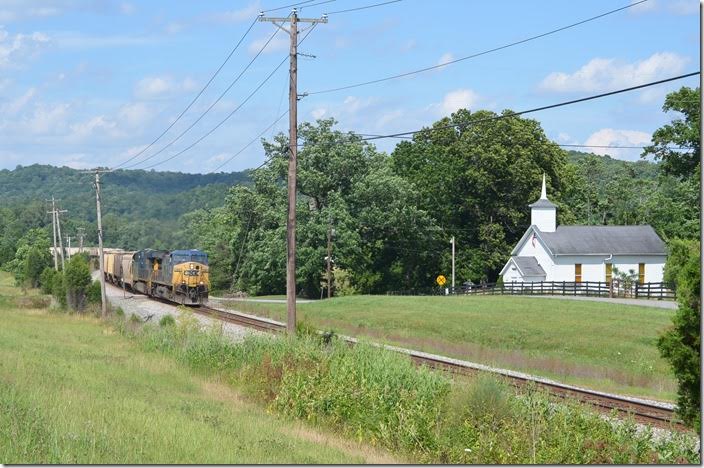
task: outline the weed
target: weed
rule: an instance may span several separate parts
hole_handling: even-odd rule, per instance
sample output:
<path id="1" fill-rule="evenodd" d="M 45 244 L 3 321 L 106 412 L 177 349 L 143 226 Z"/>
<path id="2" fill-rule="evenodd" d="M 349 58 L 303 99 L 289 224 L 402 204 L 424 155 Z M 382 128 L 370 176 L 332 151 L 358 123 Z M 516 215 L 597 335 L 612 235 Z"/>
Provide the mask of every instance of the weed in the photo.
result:
<path id="1" fill-rule="evenodd" d="M 170 315 L 164 315 L 159 321 L 159 325 L 162 327 L 167 327 L 174 326 L 176 323 L 175 319 Z"/>

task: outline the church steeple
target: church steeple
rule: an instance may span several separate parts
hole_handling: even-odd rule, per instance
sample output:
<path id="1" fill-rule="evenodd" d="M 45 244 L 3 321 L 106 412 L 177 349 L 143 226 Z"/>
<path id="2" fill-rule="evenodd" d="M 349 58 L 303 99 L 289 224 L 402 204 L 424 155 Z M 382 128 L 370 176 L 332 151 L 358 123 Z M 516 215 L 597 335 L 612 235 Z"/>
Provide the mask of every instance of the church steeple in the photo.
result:
<path id="1" fill-rule="evenodd" d="M 530 205 L 531 211 L 531 224 L 537 227 L 541 232 L 555 232 L 556 228 L 556 205 L 548 200 L 546 190 L 546 177 L 544 172 L 542 181 L 541 196 L 537 201 Z"/>

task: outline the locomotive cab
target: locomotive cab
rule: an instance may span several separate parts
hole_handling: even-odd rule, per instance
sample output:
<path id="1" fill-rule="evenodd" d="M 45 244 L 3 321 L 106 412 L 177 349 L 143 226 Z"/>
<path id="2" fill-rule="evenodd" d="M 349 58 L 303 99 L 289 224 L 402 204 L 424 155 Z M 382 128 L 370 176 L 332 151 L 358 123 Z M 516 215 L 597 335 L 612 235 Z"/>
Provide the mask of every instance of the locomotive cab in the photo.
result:
<path id="1" fill-rule="evenodd" d="M 197 250 L 175 250 L 171 252 L 172 276 L 173 291 L 176 302 L 180 302 L 184 304 L 202 304 L 207 302 L 209 287 L 208 261 L 207 256 L 204 252 Z"/>

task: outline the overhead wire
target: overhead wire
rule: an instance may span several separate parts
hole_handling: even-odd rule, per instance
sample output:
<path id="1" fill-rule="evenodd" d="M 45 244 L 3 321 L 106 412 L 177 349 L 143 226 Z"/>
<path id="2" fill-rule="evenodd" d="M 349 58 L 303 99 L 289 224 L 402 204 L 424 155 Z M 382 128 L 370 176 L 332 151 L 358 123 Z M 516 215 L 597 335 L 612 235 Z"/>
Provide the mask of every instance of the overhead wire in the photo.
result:
<path id="1" fill-rule="evenodd" d="M 157 136 L 154 140 L 141 150 L 132 156 L 111 169 L 114 170 L 135 159 L 145 152 L 160 140 L 183 116 L 193 105 L 210 85 L 230 59 L 251 31 L 254 25 L 257 21 L 256 17 L 222 63 L 206 83 L 185 108 L 168 127 Z"/>
<path id="2" fill-rule="evenodd" d="M 604 17 L 636 6 L 650 0 L 641 0 L 630 4 L 577 22 L 543 33 L 480 52 L 438 64 L 407 72 L 368 81 L 337 87 L 307 92 L 303 95 L 312 95 L 335 92 L 378 83 L 409 76 L 440 68 L 512 47 L 554 34 Z"/>
<path id="3" fill-rule="evenodd" d="M 385 2 L 359 7 L 352 8 L 348 9 L 329 12 L 325 13 L 328 15 L 344 13 L 357 11 L 386 5 L 396 3 L 403 1 L 404 0 L 391 0 Z"/>
<path id="4" fill-rule="evenodd" d="M 159 150 L 146 158 L 140 161 L 127 166 L 126 169 L 140 165 L 160 154 L 179 140 L 205 117 L 213 108 L 217 103 L 221 101 L 224 97 L 232 88 L 252 65 L 278 33 L 278 28 L 268 39 L 250 61 L 241 71 L 229 85 L 207 109 L 193 122 L 175 138 L 173 139 Z"/>
<path id="5" fill-rule="evenodd" d="M 664 79 L 626 88 L 621 89 L 599 94 L 534 108 L 516 112 L 511 112 L 491 117 L 475 120 L 465 123 L 451 124 L 428 128 L 385 135 L 379 135 L 361 138 L 366 141 L 389 138 L 396 138 L 401 136 L 414 135 L 421 132 L 435 131 L 450 128 L 462 127 L 490 121 L 498 120 L 521 115 L 565 106 L 597 99 L 640 89 L 694 76 L 699 75 L 699 71 L 690 73 Z"/>
<path id="6" fill-rule="evenodd" d="M 289 58 L 287 54 L 283 59 L 251 93 L 232 111 L 223 119 L 210 130 L 187 147 L 167 158 L 151 165 L 141 168 L 144 169 L 149 169 L 158 166 L 174 159 L 194 147 L 217 130 L 251 99 L 271 78 Z M 312 26 L 298 43 L 303 43 L 313 30 L 315 25 Z"/>

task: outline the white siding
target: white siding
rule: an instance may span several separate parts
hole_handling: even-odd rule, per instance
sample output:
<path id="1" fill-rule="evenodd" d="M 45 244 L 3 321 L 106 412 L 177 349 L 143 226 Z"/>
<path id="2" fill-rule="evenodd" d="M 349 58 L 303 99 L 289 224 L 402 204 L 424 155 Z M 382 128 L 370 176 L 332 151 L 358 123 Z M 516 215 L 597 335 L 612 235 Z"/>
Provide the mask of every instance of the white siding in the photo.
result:
<path id="1" fill-rule="evenodd" d="M 568 255 L 552 256 L 537 236 L 534 247 L 532 241 L 533 235 L 531 231 L 523 245 L 519 245 L 515 255 L 520 256 L 534 257 L 546 273 L 545 281 L 564 281 L 571 282 L 575 280 L 575 264 L 582 264 L 582 281 L 593 281 L 604 282 L 606 278 L 606 263 L 611 263 L 614 267 L 626 272 L 631 269 L 638 273 L 638 263 L 645 263 L 645 282 L 662 282 L 666 256 L 656 256 L 652 255 L 638 256 L 615 255 L 609 259 L 608 255 L 603 256 L 587 255 Z M 512 270 L 512 263 L 503 276 L 504 282 L 519 281 L 540 281 L 540 279 L 532 278 L 522 278 L 517 270 Z"/>
<path id="2" fill-rule="evenodd" d="M 556 208 L 531 208 L 531 224 L 537 226 L 540 231 L 547 232 L 556 232 Z"/>

